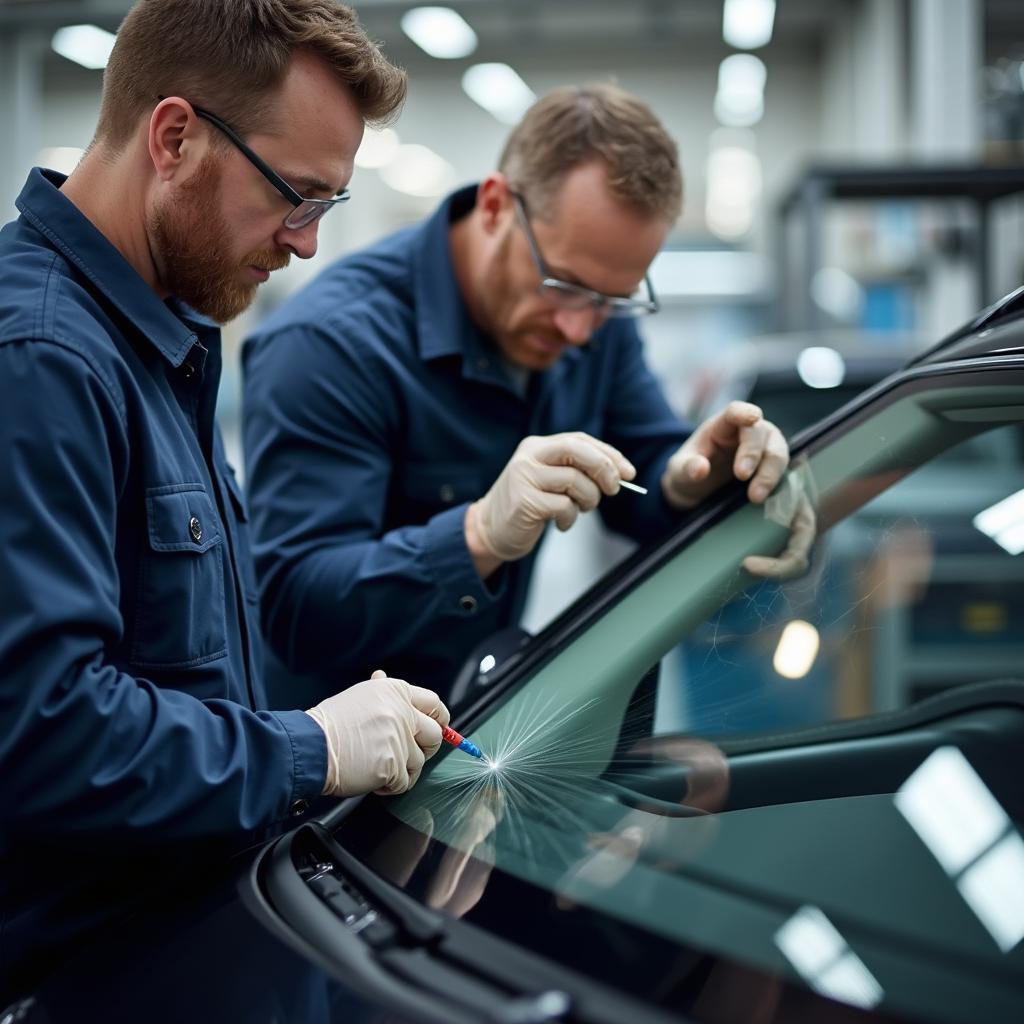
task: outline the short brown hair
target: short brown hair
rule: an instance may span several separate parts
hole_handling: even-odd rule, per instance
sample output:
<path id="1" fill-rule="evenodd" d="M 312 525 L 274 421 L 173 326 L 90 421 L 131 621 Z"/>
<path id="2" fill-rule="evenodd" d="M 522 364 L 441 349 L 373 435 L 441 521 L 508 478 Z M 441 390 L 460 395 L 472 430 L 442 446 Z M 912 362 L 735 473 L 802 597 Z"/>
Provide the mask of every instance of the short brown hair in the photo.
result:
<path id="1" fill-rule="evenodd" d="M 341 80 L 350 87 L 363 119 L 372 124 L 384 124 L 398 112 L 406 95 L 406 73 L 388 62 L 377 45 L 366 36 L 353 9 L 332 0 L 138 0 L 122 22 L 105 72 L 97 138 L 118 149 L 126 143 L 143 115 L 164 95 L 179 95 L 198 105 L 210 107 L 244 137 L 264 125 L 270 98 L 282 81 L 294 52 L 302 50 L 325 60 Z"/>
<path id="2" fill-rule="evenodd" d="M 592 84 L 556 89 L 534 104 L 507 140 L 498 165 L 513 189 L 524 194 L 539 217 L 549 217 L 551 201 L 568 172 L 593 159 L 602 159 L 607 166 L 609 186 L 613 196 L 629 206 L 674 224 L 682 206 L 682 181 L 676 144 L 652 111 L 637 98 L 612 84 Z"/>

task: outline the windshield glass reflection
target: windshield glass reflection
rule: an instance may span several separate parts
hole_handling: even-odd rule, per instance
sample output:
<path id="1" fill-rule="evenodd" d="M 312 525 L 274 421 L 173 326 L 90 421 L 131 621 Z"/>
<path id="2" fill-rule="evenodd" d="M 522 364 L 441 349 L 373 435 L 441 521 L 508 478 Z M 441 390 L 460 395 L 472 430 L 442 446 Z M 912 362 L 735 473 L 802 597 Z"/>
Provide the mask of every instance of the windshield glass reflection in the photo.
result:
<path id="1" fill-rule="evenodd" d="M 553 897 L 544 913 L 598 912 L 650 935 L 790 976 L 851 1007 L 894 1006 L 919 1012 L 923 999 L 942 1018 L 942 984 L 902 991 L 853 937 L 892 932 L 894 943 L 935 944 L 968 963 L 1015 948 L 1024 927 L 1024 843 L 1010 821 L 1022 808 L 993 809 L 959 772 L 962 800 L 949 802 L 943 820 L 928 818 L 927 773 L 908 779 L 904 760 L 863 761 L 869 772 L 829 769 L 786 753 L 790 741 L 844 719 L 901 710 L 921 699 L 971 683 L 1020 677 L 1024 640 L 1013 624 L 1024 619 L 1024 563 L 976 523 L 977 516 L 1024 488 L 1024 379 L 991 373 L 916 381 L 830 442 L 804 451 L 766 506 L 737 505 L 656 565 L 568 641 L 549 644 L 545 661 L 493 701 L 479 720 L 458 723 L 487 756 L 483 763 L 452 749 L 432 760 L 414 791 L 381 806 L 404 823 L 373 862 L 400 885 L 417 876 L 428 903 L 458 916 L 477 914 L 496 879 L 515 878 Z M 972 854 L 951 868 L 941 852 L 947 832 Z M 807 556 L 796 572 L 758 573 L 759 563 L 798 565 L 793 546 Z M 968 807 L 985 844 L 970 838 Z"/>

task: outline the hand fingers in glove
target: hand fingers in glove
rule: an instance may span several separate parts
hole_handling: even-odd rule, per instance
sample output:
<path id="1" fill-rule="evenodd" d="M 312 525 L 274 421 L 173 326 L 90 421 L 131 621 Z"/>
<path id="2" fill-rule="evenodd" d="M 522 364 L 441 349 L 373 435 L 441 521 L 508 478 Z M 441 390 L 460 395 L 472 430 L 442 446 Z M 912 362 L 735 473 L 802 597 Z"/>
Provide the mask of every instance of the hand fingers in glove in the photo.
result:
<path id="1" fill-rule="evenodd" d="M 545 492 L 538 492 L 533 500 L 536 513 L 539 518 L 548 521 L 554 521 L 558 529 L 563 532 L 571 528 L 574 524 L 579 514 L 579 508 L 569 496 L 562 494 L 552 494 Z"/>
<path id="2" fill-rule="evenodd" d="M 620 476 L 628 480 L 634 479 L 637 470 L 624 454 L 612 445 L 598 438 L 583 432 L 570 432 L 567 436 L 578 438 L 592 444 L 610 457 L 615 464 Z"/>
<path id="3" fill-rule="evenodd" d="M 587 435 L 566 434 L 542 438 L 532 455 L 539 462 L 553 466 L 574 466 L 592 479 L 606 495 L 614 495 L 619 489 L 619 478 L 625 475 L 630 480 L 635 474 L 635 470 L 625 457 L 610 446 L 598 443 Z"/>
<path id="4" fill-rule="evenodd" d="M 752 502 L 758 503 L 764 501 L 777 485 L 789 462 L 789 452 L 787 443 L 776 425 L 764 420 L 760 420 L 752 426 L 741 430 L 741 441 L 734 460 L 734 473 L 739 480 L 749 479 L 748 496 Z"/>
<path id="5" fill-rule="evenodd" d="M 419 778 L 428 755 L 418 746 L 414 745 L 409 752 L 406 766 L 408 782 L 408 788 L 410 789 L 415 785 Z"/>
<path id="6" fill-rule="evenodd" d="M 419 711 L 414 711 L 413 736 L 417 749 L 421 750 L 427 758 L 431 757 L 436 754 L 442 742 L 442 729 L 436 720 Z"/>
<path id="7" fill-rule="evenodd" d="M 790 525 L 790 534 L 786 548 L 779 557 L 757 556 L 749 556 L 743 560 L 742 567 L 751 574 L 762 578 L 783 580 L 798 576 L 807 571 L 809 563 L 809 554 L 816 535 L 816 518 L 812 504 L 804 497 L 799 504 Z"/>
<path id="8" fill-rule="evenodd" d="M 407 766 L 410 750 L 416 746 L 412 742 L 396 747 L 388 760 L 387 777 L 384 785 L 373 791 L 378 795 L 395 795 L 406 792 L 410 787 L 409 774 Z"/>
<path id="9" fill-rule="evenodd" d="M 413 707 L 420 712 L 439 723 L 441 727 L 449 725 L 450 720 L 450 714 L 448 709 L 436 692 L 429 689 L 409 684 L 409 694 Z"/>
<path id="10" fill-rule="evenodd" d="M 602 498 L 602 491 L 589 475 L 572 466 L 544 466 L 538 468 L 535 479 L 542 490 L 555 494 L 565 494 L 584 512 L 595 509 Z"/>

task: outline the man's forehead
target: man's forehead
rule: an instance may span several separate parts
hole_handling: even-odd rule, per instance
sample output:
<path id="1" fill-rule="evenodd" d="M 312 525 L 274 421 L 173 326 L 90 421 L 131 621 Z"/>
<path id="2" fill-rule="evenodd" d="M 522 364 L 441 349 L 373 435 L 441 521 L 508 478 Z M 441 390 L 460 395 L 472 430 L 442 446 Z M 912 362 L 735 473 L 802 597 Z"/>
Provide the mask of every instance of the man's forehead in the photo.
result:
<path id="1" fill-rule="evenodd" d="M 280 87 L 269 102 L 265 132 L 282 158 L 282 173 L 297 190 L 334 194 L 343 188 L 351 175 L 354 156 L 362 139 L 364 124 L 360 110 L 351 89 L 321 60 L 298 53 L 293 59 Z"/>
<path id="2" fill-rule="evenodd" d="M 600 176 L 590 172 L 568 174 L 548 205 L 546 217 L 533 219 L 533 224 L 544 258 L 552 272 L 559 271 L 569 279 L 591 282 L 595 274 L 641 275 L 663 243 L 669 227 L 661 218 L 626 206 L 612 195 L 602 168 Z"/>

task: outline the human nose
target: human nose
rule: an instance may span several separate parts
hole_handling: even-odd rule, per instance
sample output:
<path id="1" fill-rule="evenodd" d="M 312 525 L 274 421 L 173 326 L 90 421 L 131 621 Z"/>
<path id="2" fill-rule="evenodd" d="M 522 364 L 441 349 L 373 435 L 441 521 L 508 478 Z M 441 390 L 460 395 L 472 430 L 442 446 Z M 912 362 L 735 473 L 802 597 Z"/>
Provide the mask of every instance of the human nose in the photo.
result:
<path id="1" fill-rule="evenodd" d="M 560 309 L 555 311 L 554 318 L 554 324 L 570 344 L 580 345 L 586 343 L 602 318 L 599 311 L 592 307 L 587 307 L 582 309 Z"/>
<path id="2" fill-rule="evenodd" d="M 320 221 L 318 219 L 300 228 L 290 228 L 282 224 L 275 236 L 275 240 L 280 247 L 287 250 L 302 260 L 311 258 L 316 254 L 318 246 L 318 229 Z"/>

